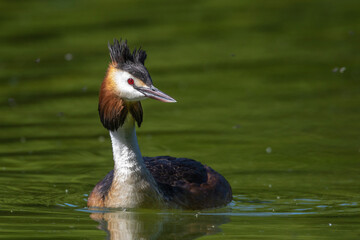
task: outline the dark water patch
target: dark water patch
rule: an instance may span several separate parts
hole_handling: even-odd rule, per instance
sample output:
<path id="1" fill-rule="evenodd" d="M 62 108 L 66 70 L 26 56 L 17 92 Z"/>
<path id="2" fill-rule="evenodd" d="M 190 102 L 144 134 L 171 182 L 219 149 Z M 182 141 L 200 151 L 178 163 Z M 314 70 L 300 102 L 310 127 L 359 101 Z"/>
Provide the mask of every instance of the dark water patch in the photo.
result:
<path id="1" fill-rule="evenodd" d="M 47 31 L 31 32 L 22 32 L 15 35 L 9 36 L 2 38 L 1 38 L 0 42 L 7 44 L 13 44 L 11 45 L 18 44 L 25 44 L 23 43 L 30 44 L 39 43 L 51 41 L 51 40 L 59 38 L 61 35 L 59 32 L 54 29 L 52 29 Z"/>
<path id="2" fill-rule="evenodd" d="M 118 18 L 95 22 L 96 23 L 77 25 L 79 26 L 72 26 L 64 28 L 59 30 L 68 33 L 72 33 L 87 32 L 85 33 L 93 32 L 108 30 L 112 30 L 116 31 L 116 29 L 118 29 L 139 28 L 137 27 L 146 28 L 151 22 L 146 18 L 141 16 L 131 17 L 125 19 L 120 16 L 118 16 Z M 122 36 L 114 36 L 114 37 L 118 38 Z M 109 39 L 110 43 L 113 39 Z"/>
<path id="3" fill-rule="evenodd" d="M 79 154 L 79 153 L 83 152 L 89 153 L 87 152 L 96 153 L 96 150 L 89 150 L 88 147 L 84 146 L 83 148 L 79 147 L 68 149 L 65 151 L 62 149 L 41 150 L 13 151 L 2 151 L 0 154 L 1 157 L 33 157 L 31 158 L 40 157 L 46 157 L 63 156 L 72 155 L 75 153 Z M 100 146 L 98 148 L 100 151 Z"/>
<path id="4" fill-rule="evenodd" d="M 169 129 L 165 130 L 161 129 L 156 129 L 158 130 L 139 130 L 139 133 L 138 131 L 137 135 L 142 136 L 152 135 L 153 136 L 159 136 L 184 135 L 223 135 L 225 131 L 211 129 L 207 130 L 203 129 L 205 130 L 193 129 L 194 130 L 183 129 Z"/>
<path id="5" fill-rule="evenodd" d="M 38 150 L 32 151 L 34 150 L 30 150 L 28 151 L 19 151 L 13 152 L 7 151 L 9 152 L 4 151 L 0 153 L 0 156 L 3 157 L 8 157 L 25 156 L 44 156 L 42 157 L 48 156 L 52 156 L 63 153 L 62 151 L 58 150 Z"/>
<path id="6" fill-rule="evenodd" d="M 39 31 L 25 32 L 25 31 L 1 38 L 0 42 L 11 45 L 28 43 L 34 44 L 43 42 L 47 41 L 51 41 L 65 35 L 71 34 L 88 33 L 109 30 L 124 29 L 138 27 L 146 27 L 149 23 L 146 18 L 139 17 L 126 19 L 120 17 L 117 19 L 112 19 L 103 21 L 93 22 L 90 24 L 84 24 L 60 26 L 55 26 L 51 28 L 43 29 Z M 110 42 L 113 39 L 109 39 Z"/>
<path id="7" fill-rule="evenodd" d="M 47 141 L 66 140 L 84 140 L 97 139 L 100 141 L 102 141 L 98 139 L 103 136 L 96 134 L 90 134 L 92 135 L 86 134 L 88 135 L 66 135 L 68 136 L 60 135 L 47 136 L 29 137 L 18 138 L 16 137 L 4 138 L 0 138 L 0 143 L 17 143 L 15 142 L 23 143 L 31 141 Z M 56 124 L 55 124 L 51 126 L 54 127 L 60 127 Z"/>
<path id="8" fill-rule="evenodd" d="M 266 72 L 268 76 L 272 77 L 270 81 L 279 82 L 289 82 L 288 76 L 292 74 L 301 72 L 303 74 L 314 77 L 314 75 L 323 77 L 325 72 L 327 76 L 332 76 L 331 71 L 331 66 L 328 62 L 315 59 L 295 59 L 292 57 L 286 58 L 286 70 L 282 69 L 285 62 L 284 58 L 278 58 L 272 57 L 268 59 L 258 59 L 254 60 L 234 59 L 229 55 L 229 59 L 222 58 L 216 62 L 205 61 L 201 63 L 194 63 L 187 65 L 171 65 L 160 68 L 154 65 L 151 69 L 151 73 L 158 74 L 172 75 L 181 72 L 188 74 L 204 73 L 209 72 L 221 72 L 228 71 L 233 74 L 235 73 L 239 74 L 243 72 L 250 73 L 261 70 Z M 313 71 L 316 67 L 325 70 L 322 74 Z M 315 80 L 320 82 L 324 77 Z M 237 81 L 242 81 L 240 77 Z M 293 78 L 299 76 L 290 76 Z"/>
<path id="9" fill-rule="evenodd" d="M 34 74 L 27 73 L 29 74 L 18 74 L 11 76 L 1 76 L 0 79 L 0 86 L 5 87 L 9 86 L 13 87 L 17 87 L 23 83 L 21 82 L 32 81 L 32 82 L 39 81 L 45 81 L 49 79 L 54 73 L 49 73 L 51 72 L 46 73 L 42 73 L 38 72 Z"/>
<path id="10" fill-rule="evenodd" d="M 81 91 L 81 89 L 77 90 L 75 90 L 59 92 L 46 92 L 27 94 L 21 93 L 15 94 L 11 97 L 16 100 L 17 105 L 28 106 L 26 105 L 40 104 L 40 103 L 52 101 L 64 99 L 85 98 L 92 96 L 96 97 L 98 95 L 98 91 L 93 90 L 89 90 L 85 92 Z M 5 107 L 9 105 L 8 101 L 4 101 L 0 102 L 0 107 Z"/>
<path id="11" fill-rule="evenodd" d="M 48 121 L 44 121 L 44 122 L 22 123 L 24 122 L 14 123 L 0 123 L 0 129 L 7 129 L 16 128 L 14 129 L 21 128 L 27 128 L 40 127 L 44 128 L 53 127 L 65 127 L 70 126 L 74 127 L 79 126 L 84 126 L 84 124 L 74 123 L 59 122 L 53 123 Z M 5 138 L 8 139 L 11 141 L 16 138 Z"/>
<path id="12" fill-rule="evenodd" d="M 231 70 L 236 71 L 240 71 L 245 69 L 249 70 L 250 65 L 249 62 L 247 62 L 238 60 L 236 61 L 226 61 L 215 63 L 207 63 L 209 62 L 187 65 L 174 65 L 166 66 L 166 68 L 159 68 L 155 66 L 150 70 L 154 74 L 164 74 L 168 75 L 175 74 L 179 72 L 182 72 L 187 74 L 191 74 L 207 72 L 212 72 L 221 70 L 222 71 Z M 252 65 L 254 69 L 256 64 L 257 68 L 261 68 L 261 63 L 259 62 Z M 270 65 L 269 61 L 267 65 Z"/>
<path id="13" fill-rule="evenodd" d="M 235 174 L 244 175 L 260 174 L 261 175 L 278 175 L 280 174 L 285 175 L 302 174 L 306 175 L 307 174 L 313 174 L 314 172 L 314 170 L 310 171 L 298 170 L 265 170 L 259 169 L 257 170 L 242 170 L 234 172 Z M 325 171 L 323 172 L 319 172 L 319 174 L 327 172 Z"/>

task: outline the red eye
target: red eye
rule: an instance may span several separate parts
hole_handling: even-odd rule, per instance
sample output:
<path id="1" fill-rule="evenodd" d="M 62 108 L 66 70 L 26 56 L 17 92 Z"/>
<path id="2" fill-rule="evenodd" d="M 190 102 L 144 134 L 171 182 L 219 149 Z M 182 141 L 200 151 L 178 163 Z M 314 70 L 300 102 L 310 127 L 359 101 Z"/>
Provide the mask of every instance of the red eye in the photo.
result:
<path id="1" fill-rule="evenodd" d="M 131 78 L 130 78 L 126 81 L 128 81 L 128 84 L 133 85 L 134 84 L 134 80 Z"/>

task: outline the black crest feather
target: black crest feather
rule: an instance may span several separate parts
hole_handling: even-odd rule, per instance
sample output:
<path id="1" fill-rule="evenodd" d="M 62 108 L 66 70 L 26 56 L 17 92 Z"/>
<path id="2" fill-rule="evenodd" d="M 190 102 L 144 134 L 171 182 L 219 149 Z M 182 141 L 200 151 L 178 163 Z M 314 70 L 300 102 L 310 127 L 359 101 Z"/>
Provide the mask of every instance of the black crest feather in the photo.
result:
<path id="1" fill-rule="evenodd" d="M 140 48 L 137 51 L 136 47 L 131 54 L 131 52 L 128 45 L 127 44 L 127 40 L 124 40 L 120 39 L 120 41 L 114 38 L 114 42 L 112 46 L 109 42 L 108 47 L 110 52 L 110 56 L 113 63 L 116 63 L 119 68 L 122 68 L 123 65 L 133 63 L 139 63 L 143 65 L 144 65 L 147 55 L 145 51 Z"/>
<path id="2" fill-rule="evenodd" d="M 109 42 L 108 47 L 110 52 L 110 56 L 113 63 L 117 68 L 128 72 L 142 81 L 149 86 L 152 84 L 152 80 L 144 64 L 145 60 L 147 56 L 146 52 L 140 48 L 138 49 L 135 48 L 131 54 L 131 52 L 127 44 L 127 41 L 120 39 L 120 42 L 115 38 L 112 46 Z"/>
<path id="3" fill-rule="evenodd" d="M 144 66 L 144 63 L 146 59 L 147 55 L 145 51 L 141 49 L 141 46 L 137 51 L 136 48 L 134 49 L 133 54 L 134 61 L 137 62 L 142 63 Z"/>

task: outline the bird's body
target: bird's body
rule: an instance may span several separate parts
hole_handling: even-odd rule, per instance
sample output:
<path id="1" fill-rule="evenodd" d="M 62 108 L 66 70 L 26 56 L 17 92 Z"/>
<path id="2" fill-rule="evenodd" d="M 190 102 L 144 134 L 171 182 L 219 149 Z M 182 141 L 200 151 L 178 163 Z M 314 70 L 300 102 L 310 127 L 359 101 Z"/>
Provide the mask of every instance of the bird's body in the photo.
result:
<path id="1" fill-rule="evenodd" d="M 126 43 L 115 41 L 113 46 L 109 46 L 112 61 L 101 87 L 99 101 L 99 114 L 104 127 L 110 131 L 114 160 L 114 169 L 107 174 L 105 178 L 96 185 L 89 197 L 88 202 L 88 207 L 127 208 L 145 207 L 150 208 L 171 208 L 198 209 L 211 208 L 225 205 L 231 201 L 232 197 L 231 187 L 224 177 L 209 167 L 190 159 L 165 156 L 153 157 L 143 157 L 138 146 L 135 128 L 135 121 L 139 127 L 142 123 L 143 113 L 140 100 L 147 98 L 151 98 L 166 102 L 176 102 L 172 98 L 158 90 L 152 85 L 152 81 L 144 65 L 146 55 L 144 51 L 140 50 L 130 53 Z"/>

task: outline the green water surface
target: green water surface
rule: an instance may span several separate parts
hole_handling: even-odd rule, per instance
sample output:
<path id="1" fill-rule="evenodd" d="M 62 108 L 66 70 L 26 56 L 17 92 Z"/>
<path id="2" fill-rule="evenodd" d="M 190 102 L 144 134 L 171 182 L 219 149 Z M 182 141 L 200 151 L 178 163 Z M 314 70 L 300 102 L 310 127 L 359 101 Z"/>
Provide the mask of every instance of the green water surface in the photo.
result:
<path id="1" fill-rule="evenodd" d="M 0 0 L 0 239 L 128 239 L 360 239 L 360 5 L 358 1 L 312 0 L 252 1 L 246 0 L 130 1 Z M 113 166 L 110 140 L 107 132 L 101 125 L 97 112 L 98 91 L 109 61 L 107 45 L 114 37 L 127 39 L 131 47 L 142 46 L 148 53 L 146 65 L 156 86 L 179 101 L 175 104 L 167 104 L 152 100 L 143 101 L 144 121 L 138 133 L 140 147 L 144 156 L 168 155 L 193 158 L 213 167 L 227 178 L 233 188 L 234 200 L 224 208 L 202 211 L 156 210 L 143 209 L 93 212 L 86 209 L 86 199 L 93 187 Z"/>

